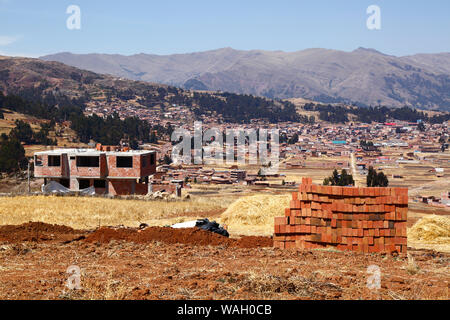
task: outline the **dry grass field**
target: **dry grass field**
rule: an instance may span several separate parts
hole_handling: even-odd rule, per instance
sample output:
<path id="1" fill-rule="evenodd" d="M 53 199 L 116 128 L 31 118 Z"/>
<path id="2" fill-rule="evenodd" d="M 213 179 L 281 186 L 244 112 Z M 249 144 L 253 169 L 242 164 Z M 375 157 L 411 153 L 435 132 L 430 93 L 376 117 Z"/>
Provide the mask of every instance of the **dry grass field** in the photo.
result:
<path id="1" fill-rule="evenodd" d="M 290 194 L 280 194 L 260 193 L 252 195 L 230 195 L 226 196 L 208 195 L 193 196 L 186 200 L 146 200 L 134 198 L 126 199 L 112 199 L 93 197 L 27 196 L 5 197 L 0 198 L 0 225 L 18 225 L 30 222 L 40 222 L 66 226 L 81 230 L 92 230 L 100 227 L 121 226 L 135 228 L 144 223 L 150 226 L 167 226 L 172 224 L 204 218 L 210 219 L 226 225 L 231 237 L 250 236 L 272 236 L 274 225 L 274 217 L 283 216 L 285 208 L 289 206 Z M 436 237 L 444 237 L 437 242 L 420 241 L 417 237 L 408 242 L 409 247 L 431 249 L 450 253 L 450 235 L 444 232 L 450 233 L 449 223 L 444 231 L 435 228 L 440 222 L 431 223 L 423 226 L 421 230 L 431 228 L 437 232 Z M 408 215 L 408 231 L 422 219 L 437 215 L 446 221 L 450 218 L 450 210 L 444 208 L 440 209 L 432 208 L 419 203 L 412 203 Z"/>
<path id="2" fill-rule="evenodd" d="M 138 227 L 142 222 L 152 226 L 163 226 L 204 217 L 217 217 L 227 207 L 220 198 L 203 200 L 201 199 L 181 201 L 152 200 L 152 201 L 116 199 L 81 197 L 33 196 L 29 197 L 24 196 L 0 198 L 0 225 L 17 225 L 29 222 L 41 222 L 68 226 L 77 229 L 93 229 L 103 226 L 117 226 Z"/>

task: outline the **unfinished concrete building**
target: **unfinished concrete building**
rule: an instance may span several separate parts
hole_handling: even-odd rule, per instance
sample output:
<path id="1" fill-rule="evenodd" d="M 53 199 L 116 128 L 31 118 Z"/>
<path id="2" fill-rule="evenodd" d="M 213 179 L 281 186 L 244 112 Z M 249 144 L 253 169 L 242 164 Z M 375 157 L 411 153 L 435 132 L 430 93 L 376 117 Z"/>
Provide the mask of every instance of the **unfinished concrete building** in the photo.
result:
<path id="1" fill-rule="evenodd" d="M 55 181 L 72 191 L 78 191 L 94 187 L 97 194 L 124 195 L 144 195 L 148 193 L 150 184 L 149 179 L 156 171 L 156 151 L 137 151 L 104 146 L 98 145 L 96 149 L 62 149 L 40 152 L 36 153 L 34 157 L 34 174 L 36 178 L 43 178 L 45 184 L 51 181 Z"/>

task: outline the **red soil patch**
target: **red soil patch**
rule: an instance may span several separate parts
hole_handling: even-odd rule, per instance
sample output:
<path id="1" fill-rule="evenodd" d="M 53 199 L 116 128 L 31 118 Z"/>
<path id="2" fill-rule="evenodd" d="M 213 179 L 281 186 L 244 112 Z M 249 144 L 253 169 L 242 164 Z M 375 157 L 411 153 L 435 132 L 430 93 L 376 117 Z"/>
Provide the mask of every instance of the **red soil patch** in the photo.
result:
<path id="1" fill-rule="evenodd" d="M 245 236 L 243 237 L 242 237 L 238 240 L 240 249 L 241 248 L 249 248 L 268 247 L 273 247 L 273 242 L 272 238 L 268 237 L 256 236 Z"/>
<path id="2" fill-rule="evenodd" d="M 119 240 L 137 243 L 148 243 L 154 241 L 163 242 L 169 244 L 184 244 L 198 246 L 220 246 L 238 248 L 249 248 L 272 247 L 273 243 L 272 239 L 268 237 L 243 237 L 239 239 L 231 239 L 212 232 L 206 231 L 198 228 L 186 229 L 177 229 L 156 227 L 152 227 L 141 230 L 126 228 L 101 228 L 89 234 L 85 231 L 75 230 L 69 227 L 56 225 L 52 225 L 38 222 L 32 222 L 17 226 L 0 226 L 0 242 L 18 243 L 23 242 L 44 242 L 53 241 L 68 242 L 85 239 L 87 242 L 96 243 L 108 243 L 113 240 Z"/>
<path id="3" fill-rule="evenodd" d="M 86 237 L 86 241 L 91 242 L 107 243 L 113 240 L 120 240 L 138 243 L 147 243 L 153 241 L 158 241 L 170 244 L 179 243 L 200 246 L 219 246 L 245 248 L 272 247 L 273 243 L 272 239 L 267 237 L 243 237 L 240 239 L 231 239 L 212 232 L 202 230 L 198 228 L 178 229 L 155 227 L 151 227 L 141 231 L 130 229 L 121 229 L 101 228 Z"/>
<path id="4" fill-rule="evenodd" d="M 63 240 L 68 240 L 68 238 L 74 238 L 74 235 L 80 234 L 80 231 L 75 230 L 69 227 L 56 225 L 52 225 L 38 222 L 31 222 L 17 226 L 0 226 L 0 241 L 16 243 L 17 242 L 36 242 L 40 241 Z"/>

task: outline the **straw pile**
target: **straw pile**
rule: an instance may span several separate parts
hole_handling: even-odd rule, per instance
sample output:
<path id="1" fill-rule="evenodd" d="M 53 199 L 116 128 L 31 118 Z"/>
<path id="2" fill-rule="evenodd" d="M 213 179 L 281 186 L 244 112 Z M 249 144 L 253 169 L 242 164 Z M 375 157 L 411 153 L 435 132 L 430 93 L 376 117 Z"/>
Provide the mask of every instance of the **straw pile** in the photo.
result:
<path id="1" fill-rule="evenodd" d="M 423 218 L 416 223 L 412 228 L 408 230 L 408 239 L 414 243 L 446 245 L 450 245 L 450 218 L 444 216 L 440 216 L 432 215 Z"/>
<path id="2" fill-rule="evenodd" d="M 257 195 L 255 196 L 243 197 L 231 204 L 221 217 L 221 223 L 227 225 L 229 230 L 233 233 L 243 235 L 272 235 L 274 228 L 274 218 L 278 216 L 283 216 L 286 208 L 289 204 L 291 198 L 290 195 Z"/>

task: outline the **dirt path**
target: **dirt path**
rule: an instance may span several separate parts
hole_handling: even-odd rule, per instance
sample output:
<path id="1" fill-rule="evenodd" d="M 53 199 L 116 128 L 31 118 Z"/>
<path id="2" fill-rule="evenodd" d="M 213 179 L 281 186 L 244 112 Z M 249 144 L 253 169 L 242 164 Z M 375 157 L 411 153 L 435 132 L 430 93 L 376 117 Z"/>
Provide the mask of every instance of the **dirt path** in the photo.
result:
<path id="1" fill-rule="evenodd" d="M 356 167 L 356 161 L 354 153 L 351 153 L 350 159 L 352 174 L 354 178 L 355 182 L 355 187 L 364 187 L 367 185 L 364 185 L 364 179 L 359 173 L 359 172 Z"/>

